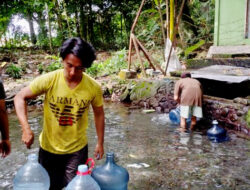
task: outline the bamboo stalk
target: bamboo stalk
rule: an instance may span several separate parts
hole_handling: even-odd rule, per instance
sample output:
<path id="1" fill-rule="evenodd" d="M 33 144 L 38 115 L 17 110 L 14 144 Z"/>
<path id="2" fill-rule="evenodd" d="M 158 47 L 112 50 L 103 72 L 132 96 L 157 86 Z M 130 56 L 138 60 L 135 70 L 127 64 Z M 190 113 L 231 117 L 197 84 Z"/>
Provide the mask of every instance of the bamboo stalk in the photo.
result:
<path id="1" fill-rule="evenodd" d="M 171 37 L 169 35 L 169 0 L 166 0 L 166 34 L 167 38 Z"/>
<path id="2" fill-rule="evenodd" d="M 143 6 L 145 2 L 145 0 L 142 0 L 141 4 L 138 11 L 135 19 L 131 28 L 130 35 L 129 51 L 128 58 L 128 70 L 130 70 L 131 64 L 131 57 L 132 47 L 132 43 L 133 39 L 132 38 L 134 29 L 139 17 Z"/>
<path id="3" fill-rule="evenodd" d="M 177 31 L 181 16 L 182 16 L 182 13 L 185 2 L 185 0 L 183 0 L 181 6 L 179 14 L 177 18 L 177 20 L 174 32 L 173 39 L 170 49 L 169 55 L 168 58 L 166 65 L 165 72 L 165 76 L 166 74 L 166 73 L 169 63 L 172 52 L 174 42 L 175 44 L 176 38 L 176 31 Z"/>
<path id="4" fill-rule="evenodd" d="M 173 41 L 174 27 L 174 0 L 170 0 L 170 32 L 169 37 L 170 35 L 170 40 Z"/>

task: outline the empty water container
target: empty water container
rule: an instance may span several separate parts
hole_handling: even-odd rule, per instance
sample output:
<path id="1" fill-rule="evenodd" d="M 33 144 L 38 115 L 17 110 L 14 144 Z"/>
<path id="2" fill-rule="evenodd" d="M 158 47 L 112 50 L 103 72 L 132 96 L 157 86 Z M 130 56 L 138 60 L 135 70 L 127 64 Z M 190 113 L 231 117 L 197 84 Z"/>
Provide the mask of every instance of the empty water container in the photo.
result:
<path id="1" fill-rule="evenodd" d="M 221 127 L 218 126 L 218 121 L 216 120 L 215 119 L 212 123 L 212 127 L 207 131 L 207 135 L 209 139 L 213 142 L 223 142 L 229 140 L 229 136 L 228 138 L 226 130 Z"/>
<path id="2" fill-rule="evenodd" d="M 169 118 L 172 123 L 178 125 L 180 124 L 180 108 L 179 105 L 176 109 L 172 109 L 169 113 Z M 190 124 L 191 120 L 191 114 L 190 116 L 186 121 L 188 125 Z"/>
<path id="3" fill-rule="evenodd" d="M 49 176 L 47 172 L 38 162 L 38 156 L 35 154 L 30 154 L 28 157 L 28 161 L 20 168 L 14 178 L 13 183 L 13 189 L 16 190 L 48 190 L 50 186 L 50 180 Z"/>
<path id="4" fill-rule="evenodd" d="M 67 184 L 66 190 L 100 190 L 100 188 L 96 181 L 92 178 L 88 169 L 87 165 L 79 165 L 77 174 L 68 185 Z"/>
<path id="5" fill-rule="evenodd" d="M 109 151 L 106 155 L 106 160 L 105 164 L 95 168 L 92 173 L 92 176 L 97 182 L 100 186 L 101 190 L 127 190 L 128 180 L 129 182 L 129 176 L 128 171 L 124 168 L 116 164 L 114 160 L 114 153 L 110 152 Z"/>
<path id="6" fill-rule="evenodd" d="M 177 108 L 170 111 L 169 113 L 169 117 L 170 121 L 174 124 L 180 124 L 180 109 L 178 106 Z"/>

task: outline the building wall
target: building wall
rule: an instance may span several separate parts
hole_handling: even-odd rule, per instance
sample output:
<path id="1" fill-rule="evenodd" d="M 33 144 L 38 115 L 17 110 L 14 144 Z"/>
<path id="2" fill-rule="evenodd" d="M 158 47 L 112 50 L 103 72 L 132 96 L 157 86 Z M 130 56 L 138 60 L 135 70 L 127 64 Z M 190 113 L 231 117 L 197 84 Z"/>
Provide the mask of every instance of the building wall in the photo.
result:
<path id="1" fill-rule="evenodd" d="M 237 45 L 250 45 L 250 38 L 247 34 L 246 27 L 247 27 L 246 22 L 247 24 L 247 13 L 246 15 L 247 9 L 247 4 L 249 0 L 216 0 L 215 11 L 215 22 L 214 41 L 214 45 L 218 46 Z M 248 11 L 249 13 L 250 15 L 250 11 Z"/>

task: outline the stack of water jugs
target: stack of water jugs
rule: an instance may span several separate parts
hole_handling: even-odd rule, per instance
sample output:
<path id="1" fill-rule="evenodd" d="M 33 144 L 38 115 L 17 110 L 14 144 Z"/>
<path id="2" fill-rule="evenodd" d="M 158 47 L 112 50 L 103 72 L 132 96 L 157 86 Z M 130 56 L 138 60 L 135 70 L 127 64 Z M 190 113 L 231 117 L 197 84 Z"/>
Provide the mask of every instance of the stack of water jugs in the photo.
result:
<path id="1" fill-rule="evenodd" d="M 127 190 L 127 186 L 129 179 L 129 175 L 126 169 L 116 164 L 114 160 L 114 153 L 110 152 L 106 154 L 106 163 L 96 168 L 92 172 L 92 176 L 89 174 L 91 173 L 87 166 L 88 165 L 79 165 L 77 174 L 67 186 L 65 190 Z M 48 190 L 50 185 L 50 180 L 48 174 L 44 168 L 39 164 L 37 159 L 37 155 L 32 154 L 28 156 L 28 160 L 26 164 L 19 169 L 14 179 L 14 190 L 26 190 L 30 189 L 39 190 Z"/>

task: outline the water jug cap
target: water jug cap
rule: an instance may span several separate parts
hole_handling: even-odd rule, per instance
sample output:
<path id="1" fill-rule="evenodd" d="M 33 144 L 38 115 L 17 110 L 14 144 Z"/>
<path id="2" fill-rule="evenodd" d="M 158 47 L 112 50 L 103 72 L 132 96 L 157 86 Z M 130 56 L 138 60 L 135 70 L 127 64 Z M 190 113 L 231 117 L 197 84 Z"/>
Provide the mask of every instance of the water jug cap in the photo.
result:
<path id="1" fill-rule="evenodd" d="M 217 125 L 218 123 L 218 121 L 217 120 L 213 120 L 212 124 Z"/>
<path id="2" fill-rule="evenodd" d="M 87 175 L 91 174 L 92 170 L 94 167 L 95 163 L 93 159 L 92 158 L 88 158 L 88 160 L 87 160 L 85 165 L 79 165 L 78 168 L 77 175 L 84 176 L 82 175 Z M 89 169 L 88 168 L 87 166 L 88 162 L 91 162 L 91 165 Z"/>
<path id="3" fill-rule="evenodd" d="M 114 156 L 114 152 L 107 152 L 106 155 L 108 157 L 113 157 Z"/>
<path id="4" fill-rule="evenodd" d="M 78 168 L 79 173 L 80 172 L 84 172 L 88 171 L 88 169 L 87 165 L 79 165 Z"/>

